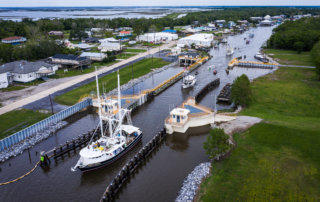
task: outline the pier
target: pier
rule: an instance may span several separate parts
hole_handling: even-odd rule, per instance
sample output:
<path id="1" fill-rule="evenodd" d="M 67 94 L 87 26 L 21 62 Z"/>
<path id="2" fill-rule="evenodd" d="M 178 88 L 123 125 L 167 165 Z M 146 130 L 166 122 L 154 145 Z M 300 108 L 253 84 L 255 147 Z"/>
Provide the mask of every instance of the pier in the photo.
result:
<path id="1" fill-rule="evenodd" d="M 277 68 L 279 64 L 275 63 L 266 62 L 268 63 L 252 61 L 246 61 L 238 60 L 238 58 L 234 58 L 229 62 L 228 67 L 230 69 L 234 68 L 235 66 L 251 68 L 271 69 Z"/>

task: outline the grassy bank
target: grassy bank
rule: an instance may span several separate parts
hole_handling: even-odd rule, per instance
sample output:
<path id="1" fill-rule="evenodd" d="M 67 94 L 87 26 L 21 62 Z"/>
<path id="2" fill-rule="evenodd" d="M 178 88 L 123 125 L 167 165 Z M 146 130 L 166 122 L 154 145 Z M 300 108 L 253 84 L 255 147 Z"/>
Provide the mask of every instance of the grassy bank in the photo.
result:
<path id="1" fill-rule="evenodd" d="M 46 114 L 36 111 L 24 109 L 20 110 L 16 110 L 0 115 L 0 139 L 4 139 L 3 138 L 12 134 L 19 131 L 20 130 L 31 125 L 48 117 L 51 114 Z"/>
<path id="2" fill-rule="evenodd" d="M 125 52 L 129 52 L 138 53 L 142 53 L 148 51 L 144 49 L 126 49 Z"/>
<path id="3" fill-rule="evenodd" d="M 250 107 L 246 108 L 241 114 L 264 118 L 264 122 L 254 126 L 242 134 L 235 135 L 237 147 L 228 158 L 218 163 L 213 163 L 212 175 L 201 185 L 200 201 L 320 201 L 320 154 L 319 150 L 320 140 L 320 83 L 317 78 L 314 70 L 293 68 L 281 68 L 274 73 L 258 79 L 253 84 L 253 91 L 254 99 Z"/>
<path id="4" fill-rule="evenodd" d="M 95 81 L 68 92 L 59 96 L 55 97 L 55 101 L 61 104 L 70 105 L 74 104 L 84 95 L 96 92 Z M 152 59 L 150 58 L 148 59 L 144 59 L 137 62 L 133 64 L 134 79 L 135 78 L 139 77 L 148 73 L 152 70 Z M 105 91 L 109 91 L 113 89 L 117 86 L 117 81 L 116 72 L 107 75 L 99 79 L 100 88 L 102 91 L 102 86 L 104 87 Z M 131 65 L 130 65 L 120 70 L 120 77 L 121 85 L 126 83 L 132 79 L 132 72 Z M 153 68 L 159 68 L 165 65 L 169 64 L 169 63 L 159 58 L 153 58 Z"/>
<path id="5" fill-rule="evenodd" d="M 310 66 L 314 66 L 314 64 L 310 55 L 310 52 L 303 52 L 299 54 L 295 51 L 286 50 L 270 49 L 266 49 L 262 51 L 267 54 L 271 57 L 277 60 L 277 62 L 278 62 L 283 65 L 295 65 Z"/>

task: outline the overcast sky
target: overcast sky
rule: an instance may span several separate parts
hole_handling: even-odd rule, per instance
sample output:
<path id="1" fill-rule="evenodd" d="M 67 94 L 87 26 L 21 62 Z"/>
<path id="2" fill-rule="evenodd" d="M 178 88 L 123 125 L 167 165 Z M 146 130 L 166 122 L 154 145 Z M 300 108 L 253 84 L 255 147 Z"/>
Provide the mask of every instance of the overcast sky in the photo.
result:
<path id="1" fill-rule="evenodd" d="M 0 0 L 0 7 L 37 7 L 54 6 L 59 7 L 70 6 L 74 7 L 87 6 L 217 6 L 240 5 L 288 5 L 292 6 L 297 5 L 303 5 L 320 6 L 320 0 Z"/>

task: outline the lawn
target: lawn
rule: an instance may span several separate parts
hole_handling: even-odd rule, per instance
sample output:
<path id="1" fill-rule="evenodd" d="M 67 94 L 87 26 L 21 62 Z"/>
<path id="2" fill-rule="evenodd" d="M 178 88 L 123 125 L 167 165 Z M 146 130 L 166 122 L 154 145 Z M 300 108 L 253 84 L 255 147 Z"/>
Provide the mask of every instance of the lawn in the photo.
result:
<path id="1" fill-rule="evenodd" d="M 126 53 L 122 53 L 115 56 L 117 57 L 115 58 L 120 59 L 127 59 L 131 57 L 136 55 L 137 54 Z"/>
<path id="2" fill-rule="evenodd" d="M 52 75 L 51 78 L 61 78 L 75 76 L 90 73 L 94 71 L 96 69 L 93 67 L 97 67 L 97 69 L 98 69 L 103 66 L 109 66 L 114 64 L 118 62 L 119 61 L 114 61 L 112 62 L 98 62 L 92 63 L 90 68 L 86 68 L 82 70 L 80 69 L 68 69 L 68 71 L 66 72 L 64 72 L 64 69 L 60 69 L 56 71 L 55 75 Z"/>
<path id="3" fill-rule="evenodd" d="M 142 49 L 126 49 L 125 52 L 129 52 L 138 53 L 146 52 L 148 50 Z"/>
<path id="4" fill-rule="evenodd" d="M 91 93 L 95 93 L 96 91 L 95 80 L 94 82 L 89 83 L 59 96 L 55 97 L 55 101 L 61 104 L 72 105 L 78 102 L 83 95 L 87 95 Z M 147 59 L 143 59 L 133 64 L 134 79 L 135 78 L 142 76 L 152 71 L 152 59 L 151 58 Z M 107 75 L 99 79 L 99 85 L 101 90 L 103 85 L 105 91 L 109 91 L 117 87 L 117 79 L 116 72 Z M 121 85 L 126 83 L 132 79 L 132 72 L 131 65 L 128 66 L 120 70 L 120 77 Z M 154 64 L 154 68 L 159 68 L 168 64 L 169 63 L 159 58 L 153 58 Z"/>
<path id="5" fill-rule="evenodd" d="M 271 57 L 276 59 L 280 64 L 285 65 L 295 65 L 310 66 L 314 66 L 314 64 L 310 55 L 310 52 L 303 52 L 299 54 L 295 51 L 284 50 L 272 49 L 266 49 L 262 51 L 267 54 Z"/>
<path id="6" fill-rule="evenodd" d="M 37 79 L 37 80 L 30 82 L 26 83 L 14 82 L 13 85 L 8 86 L 7 88 L 1 89 L 0 90 L 0 91 L 4 92 L 15 91 L 19 90 L 32 86 L 40 84 L 46 82 L 40 79 Z"/>
<path id="7" fill-rule="evenodd" d="M 50 116 L 50 114 L 46 114 L 31 110 L 23 109 L 19 110 L 16 110 L 0 115 L 0 139 L 4 139 L 3 138 L 21 130 L 33 124 Z"/>
<path id="8" fill-rule="evenodd" d="M 320 201 L 320 154 L 319 150 L 320 142 L 320 83 L 317 79 L 315 70 L 311 69 L 287 68 L 281 68 L 274 73 L 258 79 L 253 82 L 253 91 L 254 99 L 249 107 L 242 111 L 240 115 L 246 115 L 260 117 L 266 121 L 254 126 L 244 133 L 235 135 L 237 146 L 230 156 L 221 162 L 213 164 L 212 175 L 201 185 L 200 201 Z"/>

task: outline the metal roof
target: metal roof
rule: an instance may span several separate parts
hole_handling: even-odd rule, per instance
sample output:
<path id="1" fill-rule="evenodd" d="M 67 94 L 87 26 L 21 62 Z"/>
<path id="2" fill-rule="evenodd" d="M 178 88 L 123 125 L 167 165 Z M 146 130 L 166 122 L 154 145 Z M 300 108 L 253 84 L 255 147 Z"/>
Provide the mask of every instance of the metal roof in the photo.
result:
<path id="1" fill-rule="evenodd" d="M 25 74 L 33 72 L 37 72 L 41 67 L 52 67 L 56 65 L 52 64 L 49 64 L 45 62 L 41 61 L 34 62 L 30 62 L 23 60 L 19 61 L 17 61 L 4 64 L 0 66 L 0 73 L 10 72 L 13 73 Z"/>

